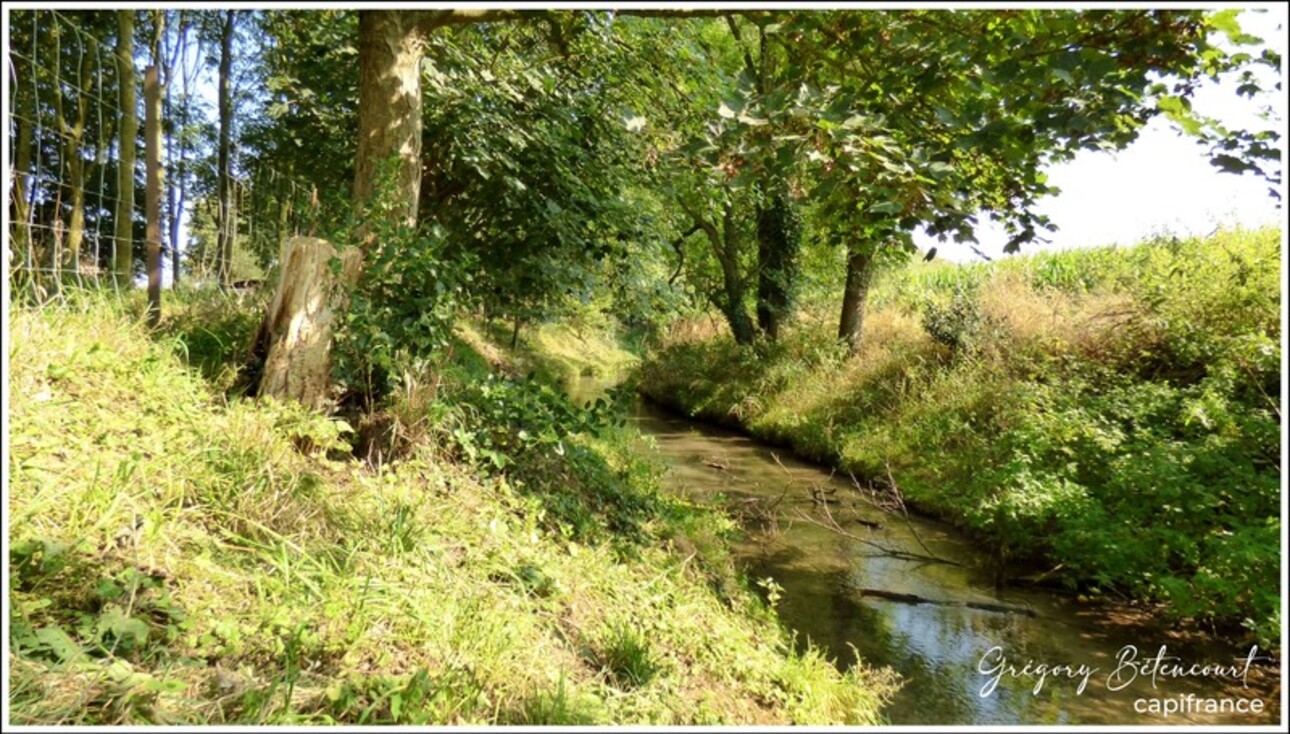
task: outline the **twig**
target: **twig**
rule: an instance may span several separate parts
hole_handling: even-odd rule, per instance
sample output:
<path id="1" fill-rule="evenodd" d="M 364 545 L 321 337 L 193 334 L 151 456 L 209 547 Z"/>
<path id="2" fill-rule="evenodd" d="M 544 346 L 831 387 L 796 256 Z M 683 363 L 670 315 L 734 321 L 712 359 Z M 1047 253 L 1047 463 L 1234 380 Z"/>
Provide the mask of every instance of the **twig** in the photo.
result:
<path id="1" fill-rule="evenodd" d="M 799 510 L 799 516 L 808 522 L 880 551 L 885 556 L 906 560 L 918 560 L 957 566 L 962 566 L 958 562 L 931 555 L 925 555 L 892 548 L 868 539 L 857 536 L 843 529 L 832 516 L 827 505 L 823 505 L 824 512 L 829 522 L 823 523 L 814 519 Z"/>
<path id="2" fill-rule="evenodd" d="M 890 469 L 890 465 L 888 461 L 884 461 L 886 471 L 890 487 L 893 494 L 896 499 L 906 525 L 910 532 L 923 550 L 931 556 L 932 552 L 924 542 L 919 534 L 913 526 L 910 520 L 904 500 L 898 486 L 895 481 Z"/>

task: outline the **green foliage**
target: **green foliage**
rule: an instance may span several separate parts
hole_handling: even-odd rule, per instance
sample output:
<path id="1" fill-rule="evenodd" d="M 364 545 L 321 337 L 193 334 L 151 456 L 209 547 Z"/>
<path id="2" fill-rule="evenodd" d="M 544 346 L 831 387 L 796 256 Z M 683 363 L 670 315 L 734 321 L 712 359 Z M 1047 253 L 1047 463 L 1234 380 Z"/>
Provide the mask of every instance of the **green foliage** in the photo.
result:
<path id="1" fill-rule="evenodd" d="M 619 109 L 631 88 L 620 84 L 633 55 L 612 43 L 606 29 L 589 14 L 552 14 L 546 26 L 520 24 L 433 34 L 427 55 L 435 61 L 424 77 L 426 174 L 420 216 L 442 227 L 454 257 L 473 257 L 477 263 L 474 292 L 490 313 L 530 323 L 566 313 L 572 303 L 585 303 L 642 249 L 655 246 L 655 237 L 642 220 L 637 201 L 643 192 L 632 184 L 644 151 L 622 124 Z"/>
<path id="2" fill-rule="evenodd" d="M 1276 646 L 1279 612 L 1280 402 L 1280 231 L 1222 232 L 1208 239 L 1157 239 L 1134 247 L 1048 253 L 974 266 L 913 265 L 883 274 L 876 284 L 870 320 L 879 337 L 848 362 L 819 351 L 831 334 L 805 326 L 760 360 L 726 340 L 676 344 L 645 360 L 641 385 L 647 394 L 702 416 L 732 423 L 858 474 L 885 478 L 889 469 L 910 505 L 951 519 L 994 544 L 1007 559 L 1060 563 L 1065 581 L 1088 592 L 1113 590 L 1165 603 L 1169 614 L 1243 627 L 1262 647 Z M 946 347 L 958 350 L 959 359 L 942 359 Z"/>
<path id="3" fill-rule="evenodd" d="M 174 602 L 162 576 L 149 575 L 131 567 L 105 569 L 81 550 L 50 539 L 29 538 L 11 546 L 8 559 L 14 572 L 12 586 L 19 593 L 9 636 L 19 654 L 61 663 L 76 663 L 91 659 L 114 658 L 154 661 L 166 654 L 167 647 L 192 626 L 181 607 Z"/>
<path id="4" fill-rule="evenodd" d="M 569 436 L 581 434 L 597 437 L 607 426 L 624 424 L 622 403 L 600 399 L 587 408 L 576 407 L 563 393 L 546 384 L 529 379 L 521 381 L 497 377 L 491 374 L 465 385 L 455 399 L 469 406 L 465 424 L 453 433 L 457 444 L 470 460 L 485 459 L 499 470 L 521 461 L 535 453 L 553 452 L 557 456 L 564 456 Z"/>
<path id="5" fill-rule="evenodd" d="M 160 328 L 168 335 L 173 335 L 176 349 L 187 363 L 198 370 L 209 381 L 223 390 L 238 390 L 245 382 L 243 364 L 251 341 L 262 320 L 268 297 L 265 288 L 248 296 L 232 295 L 214 287 L 196 288 L 183 285 L 174 292 L 176 297 L 167 300 L 163 305 L 164 318 Z"/>
<path id="6" fill-rule="evenodd" d="M 769 721 L 875 723 L 891 682 L 858 670 L 844 676 L 823 658 L 800 656 L 756 598 L 728 579 L 730 519 L 660 493 L 631 433 L 610 429 L 566 435 L 564 458 L 531 445 L 514 464 L 488 476 L 427 443 L 400 462 L 377 467 L 304 448 L 338 438 L 342 428 L 325 416 L 277 403 L 222 395 L 177 356 L 172 335 L 147 330 L 136 308 L 69 292 L 66 307 L 10 313 L 10 528 L 10 716 L 18 724 L 178 725 L 445 724 L 636 722 L 666 724 L 741 722 L 754 707 Z M 585 662 L 585 645 L 624 619 L 624 609 L 647 657 L 623 643 L 622 681 Z M 566 420 L 546 395 L 519 395 L 530 387 L 496 384 L 485 395 L 518 399 L 536 413 L 525 421 Z M 582 527 L 567 536 L 555 520 L 577 509 Z M 521 472 L 543 476 L 542 491 L 518 478 Z M 645 659 L 665 663 L 646 675 Z"/>
<path id="7" fill-rule="evenodd" d="M 477 262 L 470 253 L 448 254 L 443 230 L 434 224 L 409 228 L 394 214 L 398 207 L 398 192 L 391 176 L 393 167 L 386 165 L 369 217 L 373 244 L 367 250 L 358 283 L 349 291 L 349 304 L 336 335 L 334 372 L 342 384 L 372 403 L 388 393 L 406 372 L 417 372 L 435 352 L 449 343 L 453 324 L 460 310 L 470 302 L 469 291 L 474 281 Z"/>
<path id="8" fill-rule="evenodd" d="M 923 310 L 922 324 L 927 333 L 937 342 L 944 345 L 953 352 L 957 353 L 966 348 L 979 337 L 983 320 L 979 305 L 971 291 L 956 286 L 947 304 L 934 301 L 929 301 Z"/>
<path id="9" fill-rule="evenodd" d="M 660 664 L 652 653 L 649 641 L 638 631 L 629 626 L 620 623 L 602 630 L 591 653 L 591 662 L 609 674 L 619 685 L 629 688 L 638 688 L 650 682 L 660 670 Z"/>

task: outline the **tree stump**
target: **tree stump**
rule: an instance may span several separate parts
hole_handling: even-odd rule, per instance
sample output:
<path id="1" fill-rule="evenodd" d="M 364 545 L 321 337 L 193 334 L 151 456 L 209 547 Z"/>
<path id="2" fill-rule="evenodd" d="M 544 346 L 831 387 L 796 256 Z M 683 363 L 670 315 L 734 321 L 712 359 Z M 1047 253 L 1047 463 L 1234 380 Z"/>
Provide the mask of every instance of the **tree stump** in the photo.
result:
<path id="1" fill-rule="evenodd" d="M 326 402 L 331 382 L 331 364 L 330 351 L 336 313 L 345 309 L 349 287 L 356 281 L 362 256 L 357 248 L 349 248 L 341 252 L 325 240 L 307 237 L 292 237 L 284 243 L 280 259 L 280 280 L 252 346 L 252 364 L 262 361 L 256 394 L 281 399 L 292 398 L 311 408 L 321 408 Z M 332 273 L 329 263 L 335 256 L 341 259 L 340 277 Z"/>

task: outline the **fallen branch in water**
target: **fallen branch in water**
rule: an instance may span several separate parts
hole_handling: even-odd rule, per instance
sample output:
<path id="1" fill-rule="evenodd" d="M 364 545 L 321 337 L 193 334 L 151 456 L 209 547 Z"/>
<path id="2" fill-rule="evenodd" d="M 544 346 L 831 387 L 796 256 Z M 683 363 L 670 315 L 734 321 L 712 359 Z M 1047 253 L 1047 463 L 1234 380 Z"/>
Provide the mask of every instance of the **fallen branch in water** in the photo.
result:
<path id="1" fill-rule="evenodd" d="M 897 602 L 912 604 L 931 604 L 945 606 L 959 606 L 1001 613 L 1016 614 L 1031 617 L 1038 616 L 1031 608 L 1001 603 L 953 600 L 940 600 L 923 597 L 912 593 L 896 592 L 879 589 L 860 588 L 855 591 L 861 596 L 869 596 Z"/>
<path id="2" fill-rule="evenodd" d="M 884 556 L 905 560 L 914 560 L 938 563 L 957 566 L 962 566 L 961 563 L 933 555 L 924 555 L 889 547 L 871 540 L 860 537 L 847 531 L 840 526 L 829 511 L 827 504 L 821 505 L 828 522 L 822 522 L 799 510 L 799 516 L 808 522 L 836 533 L 854 541 L 878 550 Z"/>
<path id="3" fill-rule="evenodd" d="M 915 539 L 925 552 L 932 553 L 913 526 L 910 520 L 902 494 L 892 475 L 889 462 L 884 461 L 885 467 L 891 491 L 898 505 L 907 527 Z"/>
<path id="4" fill-rule="evenodd" d="M 837 491 L 836 487 L 830 490 L 824 489 L 824 484 L 815 484 L 810 487 L 810 501 L 817 505 L 828 504 L 843 505 L 843 501 L 832 497 Z M 775 453 L 771 452 L 771 457 L 775 462 L 788 477 L 789 488 L 795 485 L 798 481 L 784 465 Z M 880 530 L 884 528 L 884 524 L 880 522 L 869 520 L 857 516 L 851 519 L 856 523 L 872 529 Z M 830 470 L 829 480 L 831 481 L 834 475 Z"/>

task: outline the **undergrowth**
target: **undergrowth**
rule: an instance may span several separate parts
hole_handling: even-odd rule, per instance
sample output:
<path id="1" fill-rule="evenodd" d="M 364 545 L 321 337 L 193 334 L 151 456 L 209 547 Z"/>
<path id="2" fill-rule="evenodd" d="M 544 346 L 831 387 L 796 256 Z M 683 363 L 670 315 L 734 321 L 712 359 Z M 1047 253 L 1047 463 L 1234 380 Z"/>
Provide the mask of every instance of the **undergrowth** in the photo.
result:
<path id="1" fill-rule="evenodd" d="M 790 445 L 799 454 L 881 481 L 893 479 L 912 505 L 954 521 L 991 543 L 1005 559 L 1041 562 L 1081 591 L 1160 602 L 1167 614 L 1212 622 L 1274 648 L 1280 637 L 1280 278 L 1280 230 L 1222 232 L 1205 239 L 1161 239 L 1132 247 L 1049 253 L 972 266 L 916 265 L 882 274 L 871 296 L 862 351 L 850 360 L 832 337 L 831 313 L 805 313 L 782 343 L 750 349 L 682 324 L 672 342 L 645 360 L 640 388 L 648 395 L 690 414 L 744 428 L 759 437 Z"/>
<path id="2" fill-rule="evenodd" d="M 892 680 L 862 667 L 841 674 L 815 649 L 798 654 L 768 608 L 735 576 L 725 542 L 734 525 L 721 515 L 660 493 L 655 464 L 628 451 L 630 439 L 609 412 L 585 425 L 568 422 L 557 399 L 515 377 L 463 388 L 489 368 L 487 359 L 462 344 L 431 371 L 396 387 L 389 399 L 405 442 L 395 463 L 351 458 L 352 426 L 290 404 L 242 398 L 236 391 L 238 357 L 256 324 L 256 304 L 216 304 L 194 294 L 169 299 L 161 330 L 149 334 L 139 318 L 140 304 L 89 294 L 39 312 L 16 310 L 9 316 L 10 713 L 18 724 L 305 724 L 877 723 Z M 489 401 L 500 399 L 521 413 L 489 412 Z M 525 423 L 524 437 L 505 421 Z"/>

